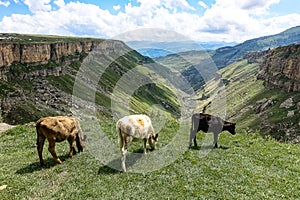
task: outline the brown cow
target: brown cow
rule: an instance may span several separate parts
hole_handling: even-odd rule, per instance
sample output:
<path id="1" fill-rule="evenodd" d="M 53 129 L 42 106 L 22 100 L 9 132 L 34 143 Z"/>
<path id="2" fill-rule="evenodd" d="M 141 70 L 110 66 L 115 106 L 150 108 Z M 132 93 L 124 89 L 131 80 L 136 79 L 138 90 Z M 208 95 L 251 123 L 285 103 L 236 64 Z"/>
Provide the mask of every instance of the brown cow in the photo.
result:
<path id="1" fill-rule="evenodd" d="M 235 133 L 235 123 L 233 123 L 225 121 L 219 117 L 203 113 L 197 113 L 192 116 L 192 127 L 190 133 L 190 140 L 189 147 L 193 146 L 192 145 L 192 141 L 194 141 L 195 148 L 196 146 L 197 148 L 196 136 L 197 132 L 201 130 L 206 133 L 209 132 L 213 132 L 214 136 L 213 146 L 216 148 L 218 147 L 217 140 L 218 142 L 218 135 L 223 131 L 228 131 L 232 134 L 234 135 Z"/>
<path id="2" fill-rule="evenodd" d="M 49 151 L 52 155 L 57 164 L 61 164 L 62 162 L 58 157 L 55 151 L 55 142 L 61 142 L 65 140 L 69 142 L 70 146 L 70 150 L 69 155 L 72 159 L 74 153 L 76 153 L 75 149 L 73 145 L 74 141 L 76 141 L 76 145 L 78 149 L 78 152 L 82 152 L 85 145 L 82 131 L 79 122 L 75 118 L 66 116 L 58 116 L 56 117 L 45 117 L 38 120 L 36 124 L 37 138 L 37 148 L 41 166 L 44 166 L 44 163 L 42 155 L 43 148 L 45 139 L 47 138 L 49 145 Z"/>

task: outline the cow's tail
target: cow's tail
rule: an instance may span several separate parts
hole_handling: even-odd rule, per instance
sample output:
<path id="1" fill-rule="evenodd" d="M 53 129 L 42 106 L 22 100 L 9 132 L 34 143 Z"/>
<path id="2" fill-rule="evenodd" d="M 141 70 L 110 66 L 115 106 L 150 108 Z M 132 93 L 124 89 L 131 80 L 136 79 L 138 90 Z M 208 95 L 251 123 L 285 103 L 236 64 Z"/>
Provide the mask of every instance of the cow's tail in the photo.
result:
<path id="1" fill-rule="evenodd" d="M 202 112 L 202 113 L 206 113 L 206 111 L 207 107 L 211 104 L 211 100 L 208 104 L 203 107 Z"/>
<path id="2" fill-rule="evenodd" d="M 43 134 L 42 130 L 42 126 L 41 121 L 42 123 L 43 119 L 39 119 L 41 120 L 38 120 L 36 124 L 37 140 L 36 144 L 37 144 L 38 155 L 40 160 L 40 165 L 43 166 L 44 166 L 44 163 L 42 155 L 43 148 L 46 137 Z"/>
<path id="3" fill-rule="evenodd" d="M 194 122 L 195 120 L 194 119 L 194 115 L 192 115 L 191 120 L 190 136 L 189 146 L 191 149 L 192 145 L 192 141 L 194 140 L 195 134 L 195 126 Z"/>
<path id="4" fill-rule="evenodd" d="M 119 122 L 121 121 L 117 122 L 116 126 L 116 130 L 118 134 L 119 140 L 119 145 L 122 149 L 123 142 L 123 138 L 121 130 L 121 122 Z"/>
<path id="5" fill-rule="evenodd" d="M 37 138 L 37 144 L 39 147 L 39 141 L 43 138 L 40 138 L 44 136 L 43 135 L 41 131 L 41 129 L 40 131 L 42 124 L 41 126 L 42 119 L 40 119 L 36 122 L 36 126 Z"/>

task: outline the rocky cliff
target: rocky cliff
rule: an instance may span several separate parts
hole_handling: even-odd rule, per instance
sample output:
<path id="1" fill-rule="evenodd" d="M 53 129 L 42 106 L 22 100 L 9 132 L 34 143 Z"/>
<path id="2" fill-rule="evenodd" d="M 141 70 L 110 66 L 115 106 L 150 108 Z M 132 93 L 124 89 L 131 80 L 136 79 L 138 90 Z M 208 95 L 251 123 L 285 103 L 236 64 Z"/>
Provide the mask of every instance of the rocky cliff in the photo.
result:
<path id="1" fill-rule="evenodd" d="M 80 58 L 83 53 L 88 53 L 102 42 L 96 41 L 82 41 L 72 42 L 50 42 L 28 43 L 5 43 L 0 43 L 0 79 L 4 80 L 8 80 L 7 74 L 10 70 L 12 65 L 16 64 L 20 65 L 21 64 L 25 66 L 28 65 L 34 66 L 41 65 L 47 65 L 50 61 L 56 64 L 55 68 L 65 62 L 68 57 L 72 56 Z M 57 70 L 52 66 L 51 70 L 41 71 L 41 73 L 51 73 L 55 74 L 60 73 L 61 69 Z M 26 71 L 26 69 L 23 70 Z"/>
<path id="2" fill-rule="evenodd" d="M 76 54 L 80 54 L 82 52 L 87 52 L 91 51 L 94 47 L 99 45 L 100 41 L 94 41 L 90 40 L 86 41 L 83 39 L 82 41 L 64 42 L 45 42 L 33 43 L 17 42 L 19 43 L 5 42 L 5 41 L 0 44 L 0 67 L 8 66 L 15 62 L 28 63 L 39 63 L 44 64 L 51 60 L 59 62 L 62 57 Z"/>
<path id="3" fill-rule="evenodd" d="M 264 85 L 273 87 L 280 88 L 288 92 L 296 91 L 300 91 L 300 44 L 288 45 L 290 46 L 279 47 L 270 51 L 264 58 L 261 64 L 260 72 L 258 74 L 258 79 L 264 80 Z"/>

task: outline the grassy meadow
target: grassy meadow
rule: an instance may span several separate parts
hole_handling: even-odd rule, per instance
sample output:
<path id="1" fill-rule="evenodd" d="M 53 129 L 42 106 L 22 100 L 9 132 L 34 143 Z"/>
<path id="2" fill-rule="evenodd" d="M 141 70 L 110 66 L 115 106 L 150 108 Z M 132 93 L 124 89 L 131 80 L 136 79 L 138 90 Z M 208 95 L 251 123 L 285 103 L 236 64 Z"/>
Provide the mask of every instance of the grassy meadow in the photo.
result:
<path id="1" fill-rule="evenodd" d="M 228 120 L 237 122 L 237 135 L 232 135 L 226 131 L 219 136 L 219 148 L 211 150 L 206 156 L 202 156 L 203 149 L 209 149 L 206 143 L 200 148 L 188 149 L 189 135 L 189 128 L 186 128 L 186 133 L 179 142 L 184 148 L 176 160 L 168 165 L 148 173 L 122 173 L 105 165 L 93 156 L 88 147 L 83 153 L 75 155 L 73 159 L 68 159 L 68 142 L 56 143 L 56 150 L 59 157 L 63 159 L 63 164 L 56 164 L 47 149 L 47 141 L 43 152 L 46 168 L 40 168 L 36 146 L 36 132 L 33 124 L 21 125 L 7 131 L 0 135 L 0 188 L 5 188 L 0 191 L 0 199 L 136 199 L 252 199 L 300 199 L 300 146 L 284 143 L 279 143 L 270 137 L 262 138 L 258 130 L 250 128 L 260 119 L 250 110 L 245 108 L 253 102 L 264 97 L 268 94 L 260 81 L 256 81 L 255 76 L 259 66 L 247 65 L 244 60 L 220 71 L 224 78 L 230 79 L 230 84 L 226 86 L 227 96 L 227 111 Z M 178 129 L 178 122 L 172 121 L 167 123 L 160 132 L 158 149 L 168 146 Z M 110 134 L 108 138 L 112 141 L 117 142 L 117 137 L 114 131 L 114 123 L 108 119 L 100 122 L 102 128 Z M 142 142 L 137 142 L 132 145 L 131 152 L 142 152 Z M 199 131 L 197 138 L 199 144 L 205 135 Z M 120 159 L 114 162 L 121 164 Z M 155 150 L 147 154 L 155 154 Z"/>
<path id="2" fill-rule="evenodd" d="M 176 161 L 165 167 L 151 173 L 123 173 L 103 165 L 87 151 L 75 155 L 73 159 L 68 159 L 68 144 L 65 142 L 56 144 L 57 153 L 64 160 L 62 165 L 56 164 L 45 146 L 44 151 L 45 168 L 40 169 L 36 147 L 36 134 L 33 126 L 18 126 L 0 136 L 1 155 L 0 184 L 8 187 L 0 191 L 1 199 L 295 199 L 299 198 L 300 187 L 299 183 L 300 161 L 299 157 L 300 147 L 296 145 L 282 144 L 270 139 L 264 139 L 256 133 L 239 130 L 235 136 L 225 133 L 220 136 L 219 143 L 222 147 L 212 150 L 206 157 L 200 157 L 200 149 L 186 149 Z M 165 130 L 172 133 L 172 126 Z M 187 141 L 181 141 L 188 144 Z"/>

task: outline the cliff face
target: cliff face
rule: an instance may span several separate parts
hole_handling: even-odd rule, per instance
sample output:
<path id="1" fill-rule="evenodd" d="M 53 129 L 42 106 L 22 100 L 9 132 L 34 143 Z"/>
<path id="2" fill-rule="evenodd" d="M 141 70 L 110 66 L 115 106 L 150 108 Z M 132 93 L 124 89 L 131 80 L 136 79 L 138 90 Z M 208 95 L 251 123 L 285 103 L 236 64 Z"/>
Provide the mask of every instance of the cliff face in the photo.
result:
<path id="1" fill-rule="evenodd" d="M 83 39 L 79 41 L 63 42 L 26 42 L 8 42 L 0 43 L 0 80 L 9 81 L 13 79 L 25 79 L 29 77 L 45 76 L 50 75 L 58 76 L 64 73 L 65 66 L 75 61 L 81 61 L 90 52 L 95 49 L 108 53 L 113 53 L 119 48 L 123 49 L 127 46 L 123 42 L 114 40 L 107 40 L 103 42 L 99 40 L 85 40 Z"/>
<path id="2" fill-rule="evenodd" d="M 264 80 L 264 84 L 268 86 L 274 87 L 281 88 L 288 92 L 296 91 L 300 91 L 300 44 L 295 45 L 291 45 L 283 47 L 279 47 L 270 51 L 265 57 L 261 65 L 261 69 L 257 77 Z"/>
<path id="3" fill-rule="evenodd" d="M 6 66 L 10 66 L 13 62 L 30 63 L 37 63 L 44 64 L 51 60 L 58 62 L 60 57 L 65 56 L 72 55 L 77 53 L 78 54 L 82 52 L 87 52 L 91 51 L 93 47 L 98 45 L 100 42 L 94 42 L 90 41 L 88 42 L 73 42 L 69 43 L 65 42 L 57 43 L 48 43 L 26 44 L 0 44 L 0 67 Z"/>

